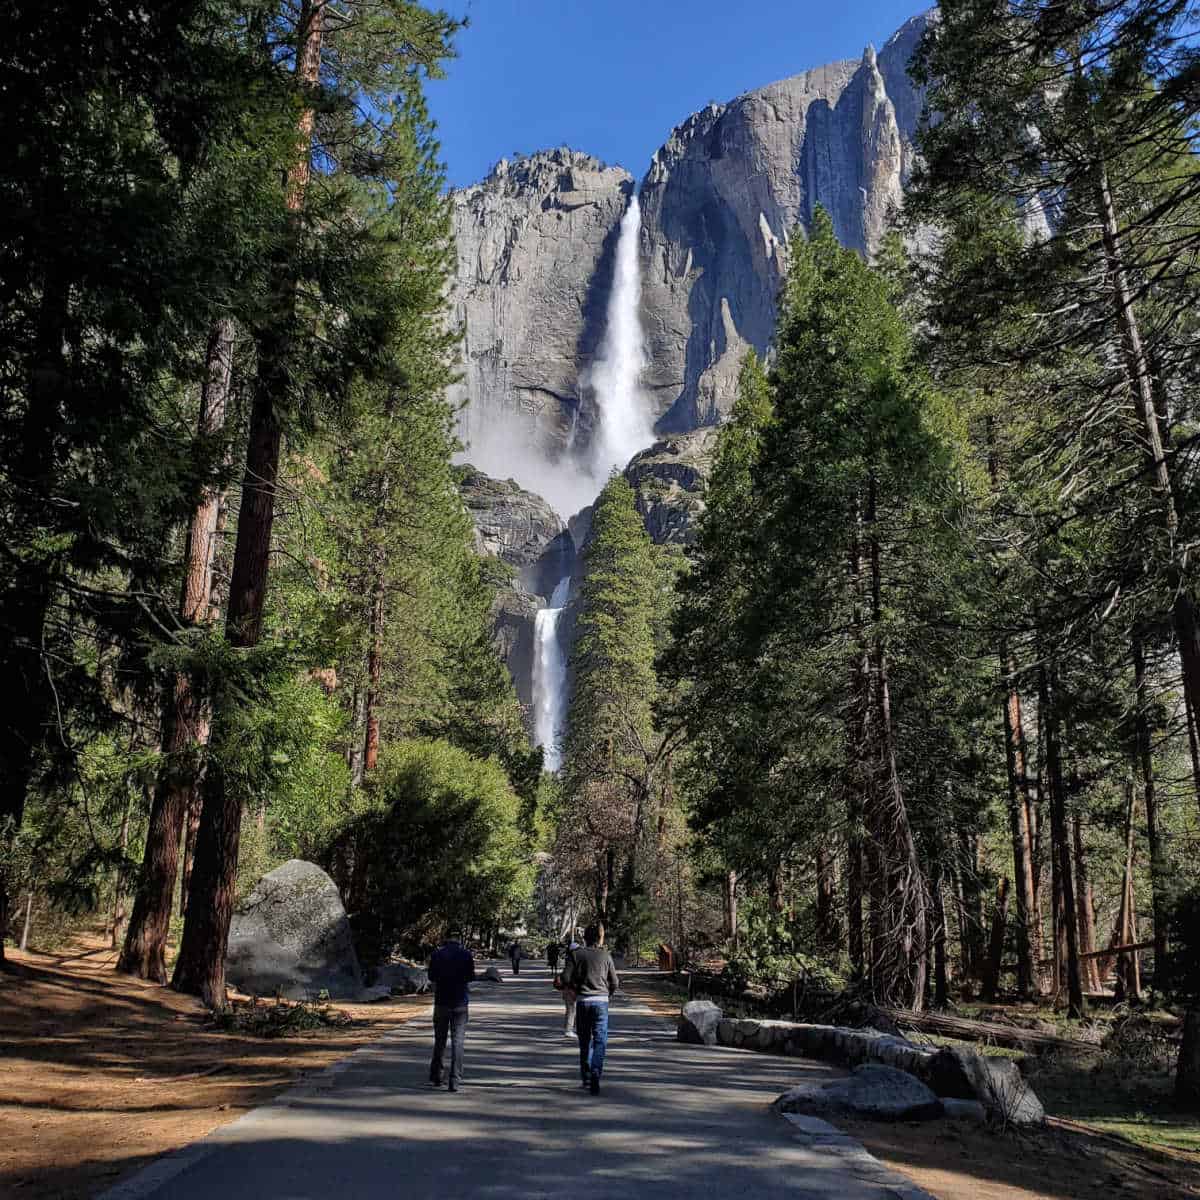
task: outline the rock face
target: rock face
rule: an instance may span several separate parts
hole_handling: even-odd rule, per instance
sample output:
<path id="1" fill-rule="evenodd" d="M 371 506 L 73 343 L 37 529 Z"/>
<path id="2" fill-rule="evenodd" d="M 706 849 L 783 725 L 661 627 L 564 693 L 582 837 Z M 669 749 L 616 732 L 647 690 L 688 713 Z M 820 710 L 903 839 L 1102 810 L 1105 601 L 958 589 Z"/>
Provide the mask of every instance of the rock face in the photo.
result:
<path id="1" fill-rule="evenodd" d="M 822 1083 L 803 1083 L 778 1097 L 772 1107 L 781 1112 L 861 1116 L 870 1119 L 892 1121 L 933 1119 L 942 1116 L 942 1106 L 936 1095 L 922 1082 L 906 1072 L 878 1064 L 866 1064 L 855 1068 L 848 1078 Z"/>
<path id="2" fill-rule="evenodd" d="M 923 101 L 907 75 L 908 62 L 930 16 L 910 19 L 877 53 L 869 45 L 860 58 L 819 67 L 701 110 L 681 123 L 655 155 L 641 183 L 642 322 L 650 360 L 642 381 L 662 432 L 680 432 L 719 422 L 731 405 L 740 361 L 745 348 L 768 349 L 788 243 L 798 227 L 807 227 L 818 204 L 828 209 L 840 240 L 869 254 L 877 248 L 890 211 L 900 200 L 914 161 L 913 139 Z M 462 427 L 472 460 L 491 475 L 512 475 L 567 517 L 590 500 L 602 482 L 579 477 L 596 410 L 587 376 L 603 332 L 616 231 L 634 186 L 629 172 L 561 148 L 498 165 L 487 179 L 452 196 L 457 254 L 454 313 L 465 326 L 463 397 L 469 401 Z"/>
<path id="3" fill-rule="evenodd" d="M 635 505 L 652 540 L 658 544 L 687 544 L 695 539 L 699 519 L 705 508 L 703 495 L 716 453 L 717 429 L 709 426 L 687 434 L 676 435 L 661 441 L 634 457 L 624 473 L 635 492 Z"/>
<path id="4" fill-rule="evenodd" d="M 235 911 L 230 930 L 226 968 L 228 980 L 243 991 L 261 995 L 281 994 L 291 1000 L 316 999 L 323 993 L 336 1000 L 356 1000 L 363 991 L 361 971 L 352 941 L 348 919 L 335 883 L 318 865 L 298 860 L 291 860 L 262 877 L 248 898 Z"/>
<path id="5" fill-rule="evenodd" d="M 468 464 L 458 469 L 458 488 L 474 525 L 476 551 L 490 562 L 487 577 L 496 594 L 492 609 L 493 641 L 514 679 L 519 700 L 528 709 L 532 702 L 531 687 L 534 649 L 534 626 L 537 610 L 545 606 L 559 581 L 572 572 L 575 556 L 575 542 L 561 519 L 543 498 L 525 490 L 512 480 L 496 480 Z"/>
<path id="6" fill-rule="evenodd" d="M 485 180 L 451 195 L 457 262 L 453 301 L 455 319 L 464 326 L 462 397 L 470 400 L 461 429 L 471 459 L 491 475 L 512 476 L 548 497 L 562 515 L 568 515 L 591 499 L 578 481 L 578 466 L 570 460 L 554 471 L 559 460 L 570 459 L 574 435 L 594 425 L 595 411 L 586 387 L 586 373 L 603 333 L 605 306 L 612 276 L 616 229 L 635 187 L 631 174 L 576 151 L 558 148 L 512 162 L 502 160 Z M 547 482 L 560 477 L 569 484 L 562 497 Z"/>
<path id="7" fill-rule="evenodd" d="M 748 346 L 765 352 L 772 337 L 776 297 L 784 275 L 787 247 L 798 226 L 807 228 L 818 204 L 829 212 L 839 241 L 870 254 L 878 247 L 891 208 L 899 203 L 913 162 L 912 140 L 922 104 L 906 74 L 907 63 L 926 24 L 921 16 L 906 24 L 877 55 L 869 45 L 860 60 L 830 64 L 748 93 L 723 106 L 712 105 L 682 123 L 655 156 L 642 184 L 645 326 L 649 335 L 651 368 L 646 381 L 663 416 L 660 429 L 687 430 L 719 421 L 731 407 L 741 359 Z"/>

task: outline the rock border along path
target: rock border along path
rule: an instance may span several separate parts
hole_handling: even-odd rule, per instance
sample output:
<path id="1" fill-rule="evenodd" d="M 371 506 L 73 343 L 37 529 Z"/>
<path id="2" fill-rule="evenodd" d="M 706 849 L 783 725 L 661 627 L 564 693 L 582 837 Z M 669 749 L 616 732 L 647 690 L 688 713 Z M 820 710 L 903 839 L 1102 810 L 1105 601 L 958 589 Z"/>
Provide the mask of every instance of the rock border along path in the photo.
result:
<path id="1" fill-rule="evenodd" d="M 455 1095 L 426 1087 L 432 1021 L 418 1018 L 318 1076 L 105 1192 L 101 1200 L 350 1200 L 402 1196 L 407 1200 L 478 1197 L 499 1200 L 587 1195 L 590 1200 L 678 1200 L 699 1195 L 736 1196 L 741 1200 L 931 1200 L 926 1194 L 823 1121 L 790 1120 L 770 1111 L 771 1100 L 796 1082 L 835 1078 L 843 1073 L 827 1064 L 679 1044 L 671 1022 L 628 998 L 616 1001 L 602 1096 L 592 1097 L 579 1087 L 576 1043 L 562 1036 L 561 1006 L 544 967 L 528 962 L 520 977 L 473 987 L 464 1090 Z"/>

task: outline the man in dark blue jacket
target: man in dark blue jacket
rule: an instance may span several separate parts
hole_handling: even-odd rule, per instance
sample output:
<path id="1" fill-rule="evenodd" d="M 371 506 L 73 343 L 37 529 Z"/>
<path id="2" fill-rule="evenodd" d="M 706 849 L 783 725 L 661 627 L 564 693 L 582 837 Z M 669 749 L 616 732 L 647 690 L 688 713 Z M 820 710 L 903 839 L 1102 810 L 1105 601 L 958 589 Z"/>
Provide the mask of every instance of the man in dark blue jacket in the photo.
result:
<path id="1" fill-rule="evenodd" d="M 434 1049 L 430 1069 L 430 1083 L 436 1087 L 441 1085 L 444 1073 L 444 1053 L 448 1034 L 451 1040 L 451 1062 L 448 1090 L 455 1093 L 462 1081 L 463 1055 L 469 1003 L 469 984 L 475 977 L 475 963 L 472 955 L 452 933 L 431 957 L 428 975 L 435 988 L 434 1007 Z"/>

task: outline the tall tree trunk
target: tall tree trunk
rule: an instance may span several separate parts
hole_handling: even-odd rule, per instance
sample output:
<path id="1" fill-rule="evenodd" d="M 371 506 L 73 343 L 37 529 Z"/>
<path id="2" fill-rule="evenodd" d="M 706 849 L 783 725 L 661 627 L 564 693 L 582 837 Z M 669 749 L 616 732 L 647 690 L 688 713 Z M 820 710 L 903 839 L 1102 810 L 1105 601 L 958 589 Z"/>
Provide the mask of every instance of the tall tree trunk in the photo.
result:
<path id="1" fill-rule="evenodd" d="M 1184 694 L 1185 706 L 1185 717 L 1187 725 L 1188 738 L 1192 771 L 1193 789 L 1198 805 L 1200 805 L 1200 743 L 1197 733 L 1196 715 L 1192 707 L 1190 699 L 1185 690 Z"/>
<path id="2" fill-rule="evenodd" d="M 1200 617 L 1189 586 L 1187 571 L 1188 545 L 1178 545 L 1178 514 L 1174 486 L 1162 438 L 1155 400 L 1153 378 L 1141 335 L 1124 261 L 1120 232 L 1105 161 L 1096 160 L 1096 194 L 1117 332 L 1120 337 L 1133 397 L 1142 425 L 1153 473 L 1152 499 L 1162 505 L 1165 526 L 1171 543 L 1171 577 L 1168 581 L 1175 596 L 1172 614 L 1182 666 L 1184 692 L 1194 712 L 1200 710 Z"/>
<path id="3" fill-rule="evenodd" d="M 723 887 L 725 928 L 724 932 L 726 941 L 736 949 L 738 937 L 738 909 L 737 886 L 738 879 L 737 872 L 728 869 L 723 875 Z"/>
<path id="4" fill-rule="evenodd" d="M 836 948 L 840 939 L 840 932 L 836 915 L 835 864 L 834 856 L 828 849 L 821 847 L 816 853 L 816 903 L 817 943 L 820 948 L 828 950 Z"/>
<path id="5" fill-rule="evenodd" d="M 368 656 L 367 687 L 365 703 L 365 741 L 363 759 L 364 774 L 372 771 L 377 767 L 380 744 L 380 720 L 379 709 L 381 697 L 382 681 L 385 595 L 385 582 L 382 564 L 377 564 L 374 575 L 369 626 L 370 648 Z"/>
<path id="6" fill-rule="evenodd" d="M 1002 968 L 1003 953 L 1008 916 L 1010 884 L 1008 877 L 1002 877 L 998 884 L 989 943 L 989 949 L 985 965 L 982 994 L 983 1000 L 994 1001 L 998 991 Z"/>
<path id="7" fill-rule="evenodd" d="M 939 860 L 935 865 L 932 887 L 934 966 L 934 1007 L 943 1008 L 949 1003 L 949 976 L 947 956 L 947 929 L 944 894 L 945 883 L 943 870 Z"/>
<path id="8" fill-rule="evenodd" d="M 125 906 L 126 896 L 126 870 L 125 859 L 128 848 L 131 800 L 127 796 L 119 834 L 119 846 L 121 854 L 121 863 L 115 874 L 113 908 L 110 930 L 110 947 L 116 949 L 120 945 L 126 914 Z"/>
<path id="9" fill-rule="evenodd" d="M 1072 879 L 1071 849 L 1068 834 L 1066 804 L 1059 737 L 1058 694 L 1051 672 L 1043 665 L 1039 670 L 1039 701 L 1045 711 L 1047 769 L 1049 786 L 1052 850 L 1058 870 L 1062 917 L 1067 953 L 1066 965 L 1069 1015 L 1078 1018 L 1086 1014 L 1086 1007 L 1081 976 L 1076 919 L 1076 905 Z"/>
<path id="10" fill-rule="evenodd" d="M 1182 1039 L 1175 1080 L 1175 1102 L 1187 1111 L 1200 1113 L 1200 1002 L 1193 1002 L 1184 1018 Z"/>
<path id="11" fill-rule="evenodd" d="M 163 723 L 163 762 L 151 807 L 140 882 L 116 970 L 160 983 L 167 981 L 165 960 L 174 890 L 178 873 L 180 840 L 190 809 L 198 805 L 199 754 L 207 741 L 209 726 L 207 699 L 188 670 L 178 670 L 170 681 Z M 223 488 L 213 483 L 205 485 L 189 522 L 184 559 L 184 574 L 179 607 L 180 623 L 186 629 L 197 628 L 210 620 L 213 591 L 213 565 Z M 219 438 L 224 428 L 232 378 L 232 363 L 235 328 L 232 319 L 224 318 L 214 326 L 207 346 L 205 382 L 202 387 L 198 431 L 200 441 Z"/>
<path id="12" fill-rule="evenodd" d="M 982 889 L 980 885 L 980 872 L 978 838 L 966 830 L 960 832 L 959 851 L 960 862 L 958 875 L 961 898 L 961 923 L 960 934 L 964 980 L 975 986 L 981 984 L 984 953 L 984 922 Z"/>
<path id="13" fill-rule="evenodd" d="M 892 718 L 887 654 L 882 635 L 882 587 L 881 546 L 877 531 L 877 496 L 875 475 L 870 475 L 865 528 L 869 531 L 873 635 L 872 649 L 878 764 L 875 776 L 879 786 L 872 789 L 872 798 L 877 807 L 875 829 L 883 853 L 882 874 L 885 880 L 886 939 L 883 948 L 882 994 L 892 1003 L 899 1002 L 918 1012 L 924 1006 L 928 968 L 927 923 L 925 907 L 925 887 L 898 774 Z"/>
<path id="14" fill-rule="evenodd" d="M 1154 951 L 1155 955 L 1154 976 L 1155 987 L 1163 988 L 1168 951 L 1167 938 L 1167 866 L 1160 836 L 1157 799 L 1148 713 L 1149 706 L 1144 649 L 1140 631 L 1134 630 L 1132 642 L 1132 651 L 1135 674 L 1136 706 L 1136 732 L 1143 787 L 1150 865 Z"/>
<path id="15" fill-rule="evenodd" d="M 226 620 L 226 638 L 233 647 L 250 648 L 259 642 L 265 604 L 276 486 L 282 433 L 279 412 L 285 403 L 289 384 L 290 326 L 295 310 L 297 284 L 292 261 L 285 262 L 278 280 L 278 309 L 275 327 L 260 336 L 256 385 L 249 423 L 246 465 Z M 204 799 L 182 942 L 172 983 L 177 990 L 198 995 L 212 1008 L 225 1008 L 225 956 L 234 898 L 243 799 L 226 775 L 218 753 L 211 759 L 204 783 Z M 318 85 L 325 0 L 304 0 L 300 12 L 297 72 L 302 90 L 311 94 Z M 302 209 L 311 166 L 311 145 L 315 114 L 311 104 L 303 109 L 298 124 L 297 154 L 287 182 L 287 206 L 297 217 Z M 214 711 L 212 741 L 218 749 L 227 742 L 235 719 L 228 699 Z"/>
<path id="16" fill-rule="evenodd" d="M 1002 643 L 1001 650 L 1001 667 L 1006 689 L 1004 721 L 1008 778 L 1010 832 L 1016 881 L 1017 937 L 1017 991 L 1023 997 L 1038 987 L 1037 964 L 1041 957 L 1040 928 L 1036 919 L 1037 903 L 1034 879 L 1033 848 L 1030 824 L 1030 804 L 1024 745 L 1021 699 L 1015 684 L 1015 666 Z"/>
<path id="17" fill-rule="evenodd" d="M 1076 813 L 1071 821 L 1075 871 L 1075 886 L 1080 950 L 1085 984 L 1088 990 L 1099 992 L 1100 988 L 1098 961 L 1090 956 L 1097 950 L 1096 942 L 1093 894 L 1082 833 L 1082 822 Z"/>

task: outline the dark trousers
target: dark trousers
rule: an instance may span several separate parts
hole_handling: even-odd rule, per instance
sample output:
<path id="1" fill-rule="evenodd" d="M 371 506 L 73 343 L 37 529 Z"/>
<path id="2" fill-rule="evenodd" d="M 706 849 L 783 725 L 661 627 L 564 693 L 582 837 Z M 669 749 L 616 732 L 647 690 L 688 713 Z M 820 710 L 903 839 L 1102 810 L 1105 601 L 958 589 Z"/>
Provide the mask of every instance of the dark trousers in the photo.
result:
<path id="1" fill-rule="evenodd" d="M 434 1047 L 430 1070 L 430 1081 L 440 1085 L 444 1075 L 444 1053 L 448 1034 L 451 1041 L 451 1058 L 450 1081 L 455 1084 L 462 1082 L 465 1034 L 468 1018 L 468 1008 L 464 1006 L 455 1008 L 434 1005 Z"/>
<path id="2" fill-rule="evenodd" d="M 609 1006 L 606 1001 L 588 1003 L 580 1000 L 576 1006 L 576 1030 L 579 1043 L 581 1075 L 584 1081 L 589 1081 L 592 1076 L 599 1078 L 602 1073 L 605 1058 L 608 1032 Z"/>

